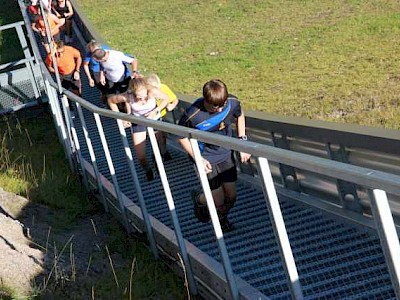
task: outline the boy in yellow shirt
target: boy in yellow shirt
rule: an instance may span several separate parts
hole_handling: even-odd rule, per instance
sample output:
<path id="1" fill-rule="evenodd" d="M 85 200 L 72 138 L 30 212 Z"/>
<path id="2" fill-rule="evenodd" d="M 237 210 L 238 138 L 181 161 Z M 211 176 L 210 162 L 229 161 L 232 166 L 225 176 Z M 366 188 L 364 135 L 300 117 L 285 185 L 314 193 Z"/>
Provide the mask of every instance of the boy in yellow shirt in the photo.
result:
<path id="1" fill-rule="evenodd" d="M 160 78 L 155 74 L 149 74 L 145 79 L 147 84 L 151 86 L 159 89 L 163 92 L 168 95 L 169 99 L 168 105 L 160 111 L 161 117 L 161 119 L 165 117 L 168 111 L 172 111 L 177 105 L 179 101 L 177 97 L 173 91 L 166 85 L 161 83 Z M 166 139 L 167 135 L 164 131 L 160 142 L 160 151 L 164 161 L 167 161 L 172 159 L 171 155 L 170 154 L 166 149 Z M 161 100 L 157 99 L 157 105 L 159 105 L 160 101 Z"/>

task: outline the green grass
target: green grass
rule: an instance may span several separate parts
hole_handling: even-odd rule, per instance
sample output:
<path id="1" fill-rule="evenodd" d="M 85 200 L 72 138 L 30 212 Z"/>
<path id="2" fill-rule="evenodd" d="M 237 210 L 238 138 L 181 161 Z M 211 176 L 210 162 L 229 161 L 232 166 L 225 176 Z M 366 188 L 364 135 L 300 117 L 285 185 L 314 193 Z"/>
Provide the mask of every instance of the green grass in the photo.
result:
<path id="1" fill-rule="evenodd" d="M 59 210 L 63 217 L 57 218 L 60 228 L 68 227 L 78 218 L 96 209 L 95 205 L 88 201 L 78 179 L 70 171 L 63 151 L 54 128 L 48 126 L 54 123 L 46 113 L 39 113 L 36 117 L 28 118 L 22 118 L 12 115 L 7 117 L 3 116 L 0 123 L 0 186 L 6 190 L 24 196 L 30 200 Z"/>
<path id="2" fill-rule="evenodd" d="M 11 300 L 18 299 L 18 296 L 15 290 L 12 288 L 4 284 L 0 276 L 0 299 L 3 300 Z"/>
<path id="3" fill-rule="evenodd" d="M 79 284 L 67 281 L 63 289 L 53 282 L 44 292 L 40 293 L 36 299 L 92 299 L 92 294 L 94 299 L 174 299 L 185 299 L 185 288 L 182 281 L 165 266 L 160 260 L 156 260 L 145 246 L 140 242 L 134 241 L 126 235 L 125 231 L 116 221 L 106 226 L 105 231 L 106 237 L 102 244 L 107 245 L 110 254 L 113 260 L 113 267 L 115 271 L 115 276 L 112 271 L 107 252 L 104 245 L 101 250 L 92 252 L 91 265 L 104 266 L 104 270 L 99 271 L 98 275 L 89 274 L 88 276 L 81 274 L 77 274 L 77 280 Z M 116 259 L 118 256 L 123 258 Z M 132 264 L 134 264 L 132 272 Z"/>
<path id="4" fill-rule="evenodd" d="M 6 63 L 10 62 L 24 58 L 23 52 L 20 45 L 17 34 L 15 29 L 8 29 L 0 32 L 0 65 Z M 22 18 L 19 7 L 17 1 L 13 0 L 1 0 L 0 3 L 1 8 L 0 13 L 0 26 L 10 24 L 22 20 Z"/>
<path id="5" fill-rule="evenodd" d="M 213 77 L 219 77 L 226 82 L 230 91 L 241 99 L 246 109 L 264 111 L 277 114 L 398 129 L 400 128 L 400 83 L 400 4 L 397 0 L 357 1 L 329 0 L 315 1 L 259 1 L 255 0 L 233 1 L 196 1 L 176 0 L 170 1 L 78 0 L 79 4 L 87 16 L 109 44 L 114 48 L 134 54 L 138 57 L 141 71 L 145 73 L 155 72 L 176 91 L 192 95 L 199 95 L 204 82 Z"/>

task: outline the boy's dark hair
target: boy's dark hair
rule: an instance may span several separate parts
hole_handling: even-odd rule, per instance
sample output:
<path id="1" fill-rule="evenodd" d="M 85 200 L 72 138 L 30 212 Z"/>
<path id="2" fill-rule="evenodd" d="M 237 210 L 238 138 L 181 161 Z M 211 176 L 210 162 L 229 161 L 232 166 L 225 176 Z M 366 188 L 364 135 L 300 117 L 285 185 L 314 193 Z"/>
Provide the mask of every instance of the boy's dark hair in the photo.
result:
<path id="1" fill-rule="evenodd" d="M 211 104 L 217 106 L 223 106 L 226 101 L 228 97 L 228 91 L 226 86 L 221 80 L 217 79 L 213 79 L 209 81 L 203 86 L 203 96 L 206 101 Z"/>
<path id="2" fill-rule="evenodd" d="M 102 49 L 97 49 L 93 52 L 92 57 L 96 60 L 102 60 L 106 55 L 106 51 Z"/>

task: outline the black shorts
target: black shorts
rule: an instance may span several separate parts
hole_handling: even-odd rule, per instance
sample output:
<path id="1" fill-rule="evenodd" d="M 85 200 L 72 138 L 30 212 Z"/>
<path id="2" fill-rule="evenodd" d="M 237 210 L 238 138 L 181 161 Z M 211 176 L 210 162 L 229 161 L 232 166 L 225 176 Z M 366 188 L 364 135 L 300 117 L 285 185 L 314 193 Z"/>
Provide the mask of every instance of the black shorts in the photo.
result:
<path id="1" fill-rule="evenodd" d="M 106 95 L 119 94 L 126 92 L 128 90 L 129 84 L 131 78 L 129 76 L 122 80 L 123 81 L 115 82 L 107 81 L 105 87 L 105 93 Z"/>
<path id="2" fill-rule="evenodd" d="M 61 78 L 62 82 L 61 80 L 62 87 L 63 87 L 68 90 L 74 91 L 78 91 L 79 92 L 81 88 L 81 80 L 75 80 L 73 77 L 74 71 L 73 73 L 66 75 L 62 75 Z"/>
<path id="3" fill-rule="evenodd" d="M 207 177 L 210 187 L 211 190 L 215 190 L 222 186 L 223 183 L 234 182 L 238 181 L 237 180 L 237 172 L 235 162 L 232 156 L 226 160 L 220 163 L 216 164 L 212 164 L 212 172 L 208 173 Z"/>

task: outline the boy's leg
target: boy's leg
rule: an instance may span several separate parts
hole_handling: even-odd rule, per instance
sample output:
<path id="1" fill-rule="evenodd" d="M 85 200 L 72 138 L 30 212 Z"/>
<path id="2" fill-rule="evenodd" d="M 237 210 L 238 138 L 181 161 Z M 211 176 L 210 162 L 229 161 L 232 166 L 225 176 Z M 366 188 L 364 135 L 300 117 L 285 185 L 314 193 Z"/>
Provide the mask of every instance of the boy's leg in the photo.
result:
<path id="1" fill-rule="evenodd" d="M 223 189 L 223 204 L 220 209 L 220 216 L 219 214 L 222 229 L 227 232 L 231 231 L 234 229 L 233 225 L 229 222 L 228 217 L 228 213 L 233 207 L 236 201 L 236 187 L 237 173 L 235 164 L 233 158 L 223 163 L 218 166 L 220 169 L 221 173 L 219 174 Z"/>
<path id="2" fill-rule="evenodd" d="M 158 143 L 159 147 L 161 156 L 164 157 L 164 156 L 166 152 L 166 140 L 162 131 L 158 131 L 156 132 L 156 136 Z"/>
<path id="3" fill-rule="evenodd" d="M 236 201 L 236 182 L 225 182 L 223 183 L 224 195 L 224 205 L 226 206 L 227 214 L 231 208 L 232 209 Z"/>

